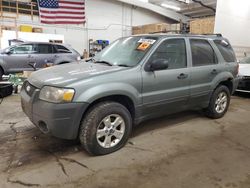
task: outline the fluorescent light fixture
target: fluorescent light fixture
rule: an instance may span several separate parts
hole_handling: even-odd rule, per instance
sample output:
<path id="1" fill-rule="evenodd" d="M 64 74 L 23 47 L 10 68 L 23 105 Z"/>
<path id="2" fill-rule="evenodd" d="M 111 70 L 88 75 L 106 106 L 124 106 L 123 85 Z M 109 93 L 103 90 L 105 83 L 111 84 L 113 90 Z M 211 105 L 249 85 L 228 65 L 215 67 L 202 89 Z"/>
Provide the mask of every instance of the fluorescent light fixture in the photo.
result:
<path id="1" fill-rule="evenodd" d="M 181 9 L 181 8 L 173 5 L 165 4 L 167 3 L 163 3 L 160 5 L 166 8 L 171 9 L 178 11 L 182 10 Z"/>
<path id="2" fill-rule="evenodd" d="M 148 3 L 148 0 L 138 0 L 146 3 Z"/>

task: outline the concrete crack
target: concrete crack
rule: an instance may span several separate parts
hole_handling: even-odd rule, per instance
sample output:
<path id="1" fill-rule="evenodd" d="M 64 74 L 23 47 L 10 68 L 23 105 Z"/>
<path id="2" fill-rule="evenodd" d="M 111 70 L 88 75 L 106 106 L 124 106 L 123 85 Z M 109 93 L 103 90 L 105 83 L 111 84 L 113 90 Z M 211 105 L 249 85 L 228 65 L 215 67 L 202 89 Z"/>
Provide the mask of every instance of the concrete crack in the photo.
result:
<path id="1" fill-rule="evenodd" d="M 18 184 L 23 186 L 30 187 L 36 186 L 37 187 L 42 185 L 39 184 L 34 184 L 25 182 L 18 180 L 10 180 L 10 177 L 9 179 L 8 177 L 7 182 L 14 184 Z"/>
<path id="2" fill-rule="evenodd" d="M 60 157 L 61 160 L 63 160 L 73 163 L 75 163 L 81 166 L 82 167 L 92 171 L 93 172 L 95 171 L 89 168 L 89 167 L 84 164 L 79 162 L 79 161 L 69 158 L 64 157 Z"/>
<path id="3" fill-rule="evenodd" d="M 132 146 L 127 146 L 129 145 L 125 146 L 125 147 L 134 149 L 142 151 L 152 152 L 156 152 L 154 151 L 149 149 L 145 149 L 140 147 Z"/>
<path id="4" fill-rule="evenodd" d="M 69 177 L 65 169 L 64 164 L 60 161 L 60 157 L 59 157 L 55 154 L 52 152 L 48 150 L 46 150 L 42 149 L 47 152 L 55 158 L 57 163 L 60 167 L 63 173 L 68 177 Z"/>
<path id="5" fill-rule="evenodd" d="M 9 123 L 11 124 L 10 128 L 14 133 L 14 137 L 13 141 L 15 142 L 14 147 L 15 148 L 18 146 L 17 145 L 17 136 L 18 132 L 16 130 L 14 126 L 19 122 L 15 122 L 17 123 Z M 15 152 L 13 152 L 11 156 L 10 155 L 9 163 L 7 167 L 3 172 L 8 172 L 9 171 L 12 164 L 14 160 L 15 154 Z M 16 150 L 14 148 L 14 151 Z"/>

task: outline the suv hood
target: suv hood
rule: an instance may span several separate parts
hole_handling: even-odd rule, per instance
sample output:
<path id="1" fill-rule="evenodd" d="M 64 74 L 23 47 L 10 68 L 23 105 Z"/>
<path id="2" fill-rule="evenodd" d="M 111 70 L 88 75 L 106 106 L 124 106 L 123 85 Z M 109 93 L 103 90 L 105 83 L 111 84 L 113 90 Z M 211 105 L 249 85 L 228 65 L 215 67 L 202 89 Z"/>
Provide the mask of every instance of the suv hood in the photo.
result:
<path id="1" fill-rule="evenodd" d="M 92 63 L 81 62 L 77 63 L 71 63 L 63 65 L 59 65 L 37 71 L 31 74 L 31 75 L 28 79 L 29 82 L 36 87 L 40 88 L 46 85 L 56 86 L 63 87 L 75 82 L 85 79 L 90 78 L 95 76 L 117 71 L 118 71 L 125 68 L 123 67 L 114 66 L 110 66 L 103 64 L 98 64 Z"/>

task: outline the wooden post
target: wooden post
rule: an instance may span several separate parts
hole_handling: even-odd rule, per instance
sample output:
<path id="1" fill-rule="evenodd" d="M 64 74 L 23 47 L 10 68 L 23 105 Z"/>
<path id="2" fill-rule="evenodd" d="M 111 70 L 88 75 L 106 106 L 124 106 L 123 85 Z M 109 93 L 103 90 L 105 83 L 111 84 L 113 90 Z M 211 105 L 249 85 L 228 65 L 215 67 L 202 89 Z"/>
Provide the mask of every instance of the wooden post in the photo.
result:
<path id="1" fill-rule="evenodd" d="M 18 0 L 16 2 L 16 16 L 18 19 L 19 15 L 19 5 Z"/>
<path id="2" fill-rule="evenodd" d="M 3 5 L 2 0 L 0 0 L 1 12 L 1 20 L 3 16 Z"/>
<path id="3" fill-rule="evenodd" d="M 31 2 L 31 18 L 33 22 L 33 15 L 34 17 L 33 8 L 33 2 Z"/>

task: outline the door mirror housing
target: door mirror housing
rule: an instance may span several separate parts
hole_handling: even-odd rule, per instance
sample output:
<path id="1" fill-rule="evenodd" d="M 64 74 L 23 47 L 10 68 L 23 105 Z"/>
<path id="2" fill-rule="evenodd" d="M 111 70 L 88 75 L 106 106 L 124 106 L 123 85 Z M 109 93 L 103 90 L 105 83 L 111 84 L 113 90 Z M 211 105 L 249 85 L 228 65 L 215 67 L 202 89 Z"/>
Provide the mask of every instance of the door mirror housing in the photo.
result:
<path id="1" fill-rule="evenodd" d="M 7 49 L 3 52 L 8 55 L 12 54 L 12 51 L 9 49 Z"/>
<path id="2" fill-rule="evenodd" d="M 157 59 L 155 60 L 154 60 L 150 63 L 149 64 L 146 69 L 146 71 L 153 71 L 164 70 L 168 68 L 169 67 L 168 62 L 167 60 L 163 59 Z"/>

